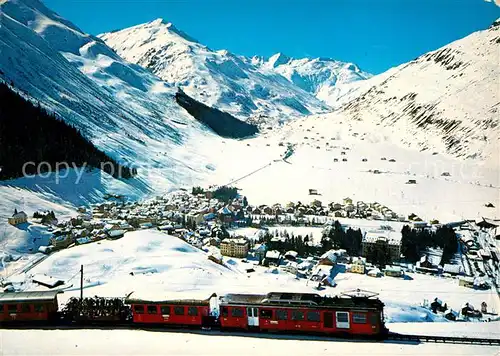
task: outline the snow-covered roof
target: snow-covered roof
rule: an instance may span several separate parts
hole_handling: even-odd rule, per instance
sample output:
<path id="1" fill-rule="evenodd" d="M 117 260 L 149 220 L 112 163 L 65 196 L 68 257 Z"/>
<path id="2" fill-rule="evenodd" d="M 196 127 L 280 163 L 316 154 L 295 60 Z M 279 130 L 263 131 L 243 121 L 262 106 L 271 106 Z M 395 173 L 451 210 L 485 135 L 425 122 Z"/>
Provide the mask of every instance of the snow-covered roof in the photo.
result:
<path id="1" fill-rule="evenodd" d="M 267 258 L 278 259 L 280 256 L 280 252 L 276 250 L 270 250 L 272 251 L 267 251 L 265 257 Z"/>
<path id="2" fill-rule="evenodd" d="M 400 232 L 391 231 L 387 230 L 374 230 L 370 231 L 367 231 L 364 236 L 362 242 L 375 243 L 380 240 L 384 240 L 390 245 L 399 245 L 401 242 L 401 238 L 402 236 Z"/>
<path id="3" fill-rule="evenodd" d="M 446 264 L 444 264 L 443 268 L 443 272 L 445 273 L 449 273 L 458 274 L 462 272 L 462 266 L 458 265 Z"/>

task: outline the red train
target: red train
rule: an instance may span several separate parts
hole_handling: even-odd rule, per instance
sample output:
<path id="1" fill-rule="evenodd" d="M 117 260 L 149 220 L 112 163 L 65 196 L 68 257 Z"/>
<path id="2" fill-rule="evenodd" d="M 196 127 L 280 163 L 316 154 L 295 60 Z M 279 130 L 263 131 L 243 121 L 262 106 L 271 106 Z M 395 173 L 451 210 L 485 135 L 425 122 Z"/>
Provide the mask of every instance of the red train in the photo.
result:
<path id="1" fill-rule="evenodd" d="M 187 296 L 168 299 L 144 298 L 129 295 L 123 302 L 128 311 L 126 321 L 131 324 L 194 327 L 216 327 L 222 330 L 250 330 L 260 332 L 281 332 L 319 333 L 328 335 L 384 338 L 387 334 L 383 313 L 384 304 L 373 294 L 362 293 L 358 292 L 334 297 L 326 297 L 310 293 L 280 293 L 274 292 L 266 294 L 227 294 L 217 298 L 216 294 L 197 299 Z M 58 310 L 57 291 L 39 292 L 0 293 L 0 322 L 6 324 L 14 322 L 49 321 L 53 322 L 68 321 L 68 315 Z M 120 320 L 106 317 L 102 312 L 97 313 L 87 308 L 76 317 L 74 313 L 69 314 L 70 321 L 76 322 L 97 321 L 93 316 L 98 315 L 109 325 Z"/>

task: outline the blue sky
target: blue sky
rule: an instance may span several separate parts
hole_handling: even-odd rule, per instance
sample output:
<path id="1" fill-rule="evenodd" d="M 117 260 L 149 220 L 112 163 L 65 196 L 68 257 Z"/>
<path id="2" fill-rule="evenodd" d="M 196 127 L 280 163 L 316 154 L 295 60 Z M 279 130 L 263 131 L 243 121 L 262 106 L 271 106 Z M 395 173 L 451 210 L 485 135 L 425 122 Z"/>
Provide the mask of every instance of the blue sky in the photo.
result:
<path id="1" fill-rule="evenodd" d="M 162 17 L 212 49 L 226 49 L 234 53 L 248 56 L 257 55 L 269 56 L 279 51 L 293 57 L 327 57 L 356 63 L 364 70 L 377 74 L 478 30 L 487 28 L 494 20 L 500 17 L 500 8 L 493 3 L 479 0 L 234 0 L 43 0 L 46 5 L 74 23 L 87 33 L 97 34 L 146 22 Z"/>

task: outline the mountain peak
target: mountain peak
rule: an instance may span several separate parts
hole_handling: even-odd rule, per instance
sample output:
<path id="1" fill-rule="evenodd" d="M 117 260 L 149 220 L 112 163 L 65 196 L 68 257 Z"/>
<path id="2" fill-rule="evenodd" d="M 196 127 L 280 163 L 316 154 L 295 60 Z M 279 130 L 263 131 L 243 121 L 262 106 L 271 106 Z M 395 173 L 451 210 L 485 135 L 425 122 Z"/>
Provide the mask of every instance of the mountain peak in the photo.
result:
<path id="1" fill-rule="evenodd" d="M 167 27 L 173 26 L 172 25 L 172 24 L 162 18 L 158 18 L 148 23 L 149 24 L 153 26 L 167 25 Z"/>
<path id="2" fill-rule="evenodd" d="M 270 57 L 270 58 L 268 62 L 272 68 L 275 68 L 280 65 L 288 63 L 291 59 L 291 58 L 282 53 L 279 52 Z"/>

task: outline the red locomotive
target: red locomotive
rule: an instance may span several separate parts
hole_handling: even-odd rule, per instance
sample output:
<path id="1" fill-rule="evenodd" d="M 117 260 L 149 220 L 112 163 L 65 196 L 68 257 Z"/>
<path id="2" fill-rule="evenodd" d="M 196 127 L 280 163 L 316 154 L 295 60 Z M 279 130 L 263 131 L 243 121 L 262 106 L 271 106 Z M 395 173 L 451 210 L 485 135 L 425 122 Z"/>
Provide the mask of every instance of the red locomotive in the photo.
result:
<path id="1" fill-rule="evenodd" d="M 18 322 L 43 321 L 47 322 L 60 320 L 66 322 L 70 319 L 75 322 L 95 321 L 99 320 L 112 327 L 114 322 L 125 321 L 131 324 L 189 327 L 218 327 L 222 330 L 236 329 L 241 330 L 312 333 L 318 333 L 334 336 L 349 336 L 382 338 L 389 332 L 385 327 L 383 312 L 384 304 L 372 293 L 358 292 L 332 297 L 326 297 L 310 293 L 282 293 L 274 292 L 266 294 L 227 294 L 218 299 L 216 294 L 196 299 L 192 296 L 186 295 L 180 297 L 171 295 L 169 299 L 133 296 L 127 296 L 123 303 L 112 302 L 106 303 L 98 298 L 94 304 L 80 302 L 85 307 L 73 308 L 69 314 L 66 307 L 62 313 L 58 314 L 57 291 L 39 292 L 0 293 L 0 323 L 5 324 Z M 78 299 L 71 299 L 69 304 L 78 304 Z M 100 309 L 93 310 L 88 306 L 94 305 Z M 128 314 L 127 321 L 121 317 Z"/>
<path id="2" fill-rule="evenodd" d="M 385 330 L 383 312 L 383 303 L 372 295 L 346 294 L 340 297 L 323 297 L 317 294 L 297 293 L 269 293 L 265 295 L 229 294 L 223 297 L 220 306 L 220 328 L 225 329 L 234 329 L 295 332 L 311 332 L 332 335 L 344 335 L 375 336 L 383 334 Z"/>

